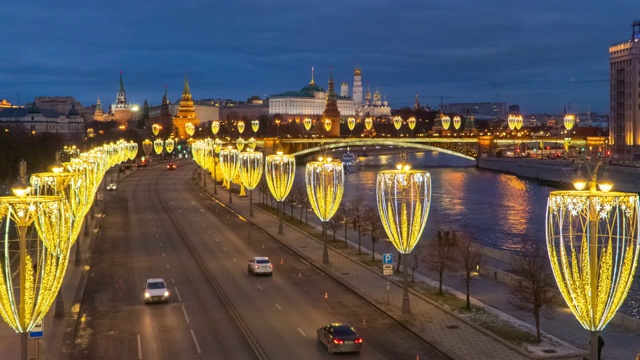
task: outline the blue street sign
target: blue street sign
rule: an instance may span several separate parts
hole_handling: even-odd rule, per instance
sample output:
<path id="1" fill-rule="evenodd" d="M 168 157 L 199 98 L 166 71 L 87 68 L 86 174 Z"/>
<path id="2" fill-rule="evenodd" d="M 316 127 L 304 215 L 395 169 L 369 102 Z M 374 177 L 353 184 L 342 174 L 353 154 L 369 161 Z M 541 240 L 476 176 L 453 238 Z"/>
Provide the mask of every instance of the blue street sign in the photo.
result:
<path id="1" fill-rule="evenodd" d="M 29 338 L 42 338 L 43 336 L 43 324 L 41 320 L 40 322 L 36 323 L 32 329 L 29 333 Z"/>
<path id="2" fill-rule="evenodd" d="M 386 253 L 382 255 L 383 264 L 393 264 L 393 255 L 394 254 Z"/>

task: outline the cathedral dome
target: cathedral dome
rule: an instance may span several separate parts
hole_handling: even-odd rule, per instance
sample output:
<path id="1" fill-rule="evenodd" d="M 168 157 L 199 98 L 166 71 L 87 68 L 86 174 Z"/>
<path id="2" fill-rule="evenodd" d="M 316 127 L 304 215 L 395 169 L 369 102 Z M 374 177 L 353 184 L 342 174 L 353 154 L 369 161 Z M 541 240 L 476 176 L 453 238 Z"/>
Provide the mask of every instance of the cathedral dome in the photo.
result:
<path id="1" fill-rule="evenodd" d="M 72 105 L 72 108 L 68 111 L 67 116 L 68 117 L 76 116 L 80 116 L 80 115 L 79 111 L 75 108 L 75 105 Z"/>
<path id="2" fill-rule="evenodd" d="M 41 112 L 38 106 L 34 105 L 36 104 L 34 103 L 27 109 L 27 113 L 30 114 L 41 113 Z"/>
<path id="3" fill-rule="evenodd" d="M 308 85 L 304 87 L 299 91 L 304 92 L 314 93 L 317 92 L 324 92 L 325 90 L 321 87 L 316 84 L 314 83 L 316 82 L 312 82 Z"/>

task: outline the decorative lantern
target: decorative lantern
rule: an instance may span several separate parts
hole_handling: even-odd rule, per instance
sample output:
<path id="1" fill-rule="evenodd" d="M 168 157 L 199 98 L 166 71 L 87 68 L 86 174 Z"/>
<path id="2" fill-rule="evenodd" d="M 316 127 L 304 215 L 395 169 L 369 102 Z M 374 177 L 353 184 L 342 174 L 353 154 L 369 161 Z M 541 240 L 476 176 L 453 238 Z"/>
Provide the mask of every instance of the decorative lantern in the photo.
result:
<path id="1" fill-rule="evenodd" d="M 245 144 L 245 140 L 242 138 L 238 138 L 236 141 L 236 146 L 239 151 L 242 151 L 244 148 Z"/>
<path id="2" fill-rule="evenodd" d="M 172 138 L 170 138 L 165 141 L 165 148 L 168 153 L 172 153 L 174 149 L 175 145 L 175 140 Z"/>
<path id="3" fill-rule="evenodd" d="M 240 169 L 239 167 L 240 177 L 244 186 L 250 191 L 250 209 L 249 216 L 254 217 L 252 201 L 252 195 L 253 191 L 258 185 L 262 176 L 263 170 L 263 154 L 260 152 L 255 152 L 251 150 L 240 154 Z"/>
<path id="4" fill-rule="evenodd" d="M 248 149 L 254 150 L 257 144 L 257 143 L 256 139 L 252 137 L 246 143 L 246 147 L 247 145 Z"/>
<path id="5" fill-rule="evenodd" d="M 523 116 L 521 115 L 516 115 L 515 120 L 515 124 L 516 130 L 520 130 L 522 128 L 523 124 Z"/>
<path id="6" fill-rule="evenodd" d="M 307 131 L 309 131 L 311 129 L 312 123 L 312 119 L 310 118 L 305 118 L 303 121 L 304 126 Z"/>
<path id="7" fill-rule="evenodd" d="M 572 130 L 572 129 L 574 126 L 576 117 L 572 114 L 566 114 L 564 118 L 564 125 L 567 131 L 568 130 Z"/>
<path id="8" fill-rule="evenodd" d="M 260 125 L 260 121 L 258 120 L 253 120 L 251 123 L 252 129 L 256 135 Z"/>
<path id="9" fill-rule="evenodd" d="M 395 116 L 393 119 L 393 124 L 395 129 L 398 130 L 401 128 L 403 120 L 402 119 L 400 116 Z"/>
<path id="10" fill-rule="evenodd" d="M 410 117 L 407 121 L 407 123 L 411 131 L 413 131 L 414 130 L 416 125 L 416 121 L 415 117 Z"/>
<path id="11" fill-rule="evenodd" d="M 233 180 L 238 173 L 240 163 L 239 162 L 239 151 L 230 147 L 226 149 L 221 149 L 219 157 L 220 163 L 220 167 L 223 175 L 227 181 L 229 186 L 229 203 L 232 204 L 232 184 Z"/>
<path id="12" fill-rule="evenodd" d="M 145 156 L 149 156 L 153 148 L 153 144 L 149 139 L 145 139 L 142 143 L 144 154 L 145 152 Z"/>
<path id="13" fill-rule="evenodd" d="M 163 149 L 163 143 L 162 139 L 158 139 L 160 138 L 156 139 L 155 138 L 153 145 L 154 145 L 154 149 L 156 153 L 156 154 L 160 155 L 162 153 Z"/>
<path id="14" fill-rule="evenodd" d="M 237 128 L 239 133 L 242 134 L 245 128 L 245 124 L 244 121 L 241 120 L 237 122 Z"/>
<path id="15" fill-rule="evenodd" d="M 356 121 L 356 119 L 352 117 L 349 117 L 347 121 L 348 127 L 350 131 L 353 131 L 355 127 Z"/>
<path id="16" fill-rule="evenodd" d="M 328 132 L 330 131 L 332 126 L 332 122 L 331 119 L 325 119 L 324 122 L 324 129 Z"/>
<path id="17" fill-rule="evenodd" d="M 265 175 L 268 187 L 273 197 L 278 203 L 279 209 L 281 203 L 286 199 L 292 187 L 295 176 L 295 157 L 290 155 L 285 155 L 281 152 L 278 152 L 277 155 L 267 155 L 265 159 Z M 283 234 L 282 219 L 280 217 L 278 234 Z"/>
<path id="18" fill-rule="evenodd" d="M 516 116 L 512 114 L 509 114 L 508 117 L 508 125 L 510 130 L 514 130 L 515 129 L 516 121 Z"/>
<path id="19" fill-rule="evenodd" d="M 155 123 L 152 126 L 152 132 L 154 136 L 158 136 L 160 129 L 161 131 L 161 126 L 159 124 Z"/>
<path id="20" fill-rule="evenodd" d="M 450 126 L 451 120 L 449 116 L 444 115 L 441 119 L 442 127 L 445 129 L 443 130 L 448 130 Z"/>
<path id="21" fill-rule="evenodd" d="M 191 122 L 187 122 L 185 125 L 185 131 L 191 138 L 195 132 L 195 127 Z"/>
<path id="22" fill-rule="evenodd" d="M 366 119 L 365 117 L 365 126 L 366 130 L 371 130 L 373 123 L 373 119 L 371 117 L 367 117 Z"/>
<path id="23" fill-rule="evenodd" d="M 454 116 L 453 121 L 454 128 L 457 130 L 460 128 L 461 124 L 461 117 L 459 116 Z"/>
<path id="24" fill-rule="evenodd" d="M 217 120 L 213 120 L 211 126 L 211 130 L 214 135 L 215 136 L 216 136 L 220 129 L 220 122 Z"/>

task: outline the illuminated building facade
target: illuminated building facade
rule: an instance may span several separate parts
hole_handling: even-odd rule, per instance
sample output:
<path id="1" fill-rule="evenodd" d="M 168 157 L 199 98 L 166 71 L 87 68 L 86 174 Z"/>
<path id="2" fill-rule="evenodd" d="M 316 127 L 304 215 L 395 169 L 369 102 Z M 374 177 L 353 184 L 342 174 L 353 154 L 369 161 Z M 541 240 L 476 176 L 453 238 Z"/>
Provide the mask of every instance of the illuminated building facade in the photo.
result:
<path id="1" fill-rule="evenodd" d="M 196 114 L 187 76 L 185 76 L 185 82 L 181 100 L 177 112 L 173 117 L 174 134 L 180 139 L 186 139 L 190 136 L 186 133 L 185 124 L 188 122 L 192 123 L 196 127 L 200 125 L 200 120 Z"/>
<path id="2" fill-rule="evenodd" d="M 126 97 L 126 93 L 124 87 L 122 72 L 121 70 L 120 75 L 120 82 L 118 91 L 116 95 L 116 100 L 111 106 L 111 112 L 108 117 L 105 118 L 105 120 L 113 120 L 117 122 L 120 126 L 127 126 L 129 121 L 133 118 L 133 113 L 131 109 L 131 105 L 127 102 Z"/>
<path id="3" fill-rule="evenodd" d="M 7 108 L 0 110 L 0 127 L 12 132 L 27 132 L 34 134 L 44 132 L 48 132 L 60 134 L 68 141 L 78 141 L 83 139 L 84 135 L 84 121 L 75 105 L 63 113 L 49 109 L 40 109 L 37 105 L 33 104 L 27 107 L 23 107 Z"/>

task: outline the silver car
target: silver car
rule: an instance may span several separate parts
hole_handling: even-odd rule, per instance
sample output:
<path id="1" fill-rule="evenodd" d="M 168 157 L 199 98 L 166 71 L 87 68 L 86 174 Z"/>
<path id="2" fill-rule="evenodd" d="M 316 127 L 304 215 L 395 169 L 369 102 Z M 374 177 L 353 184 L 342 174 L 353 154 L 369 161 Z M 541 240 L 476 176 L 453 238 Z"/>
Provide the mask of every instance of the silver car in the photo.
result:
<path id="1" fill-rule="evenodd" d="M 360 352 L 363 344 L 363 340 L 352 326 L 340 323 L 330 323 L 317 330 L 317 338 L 319 342 L 327 346 L 329 353 L 340 352 Z"/>
<path id="2" fill-rule="evenodd" d="M 268 257 L 254 257 L 249 259 L 248 266 L 248 273 L 256 275 L 261 274 L 272 275 L 273 266 Z"/>

